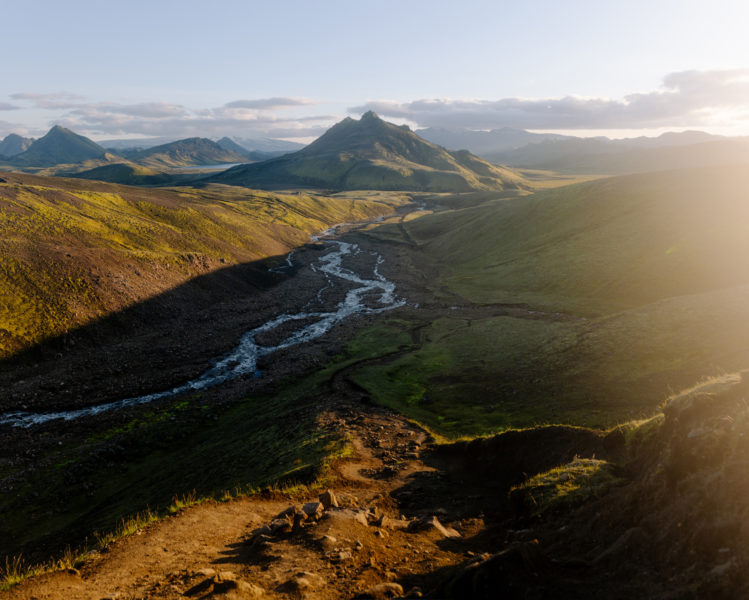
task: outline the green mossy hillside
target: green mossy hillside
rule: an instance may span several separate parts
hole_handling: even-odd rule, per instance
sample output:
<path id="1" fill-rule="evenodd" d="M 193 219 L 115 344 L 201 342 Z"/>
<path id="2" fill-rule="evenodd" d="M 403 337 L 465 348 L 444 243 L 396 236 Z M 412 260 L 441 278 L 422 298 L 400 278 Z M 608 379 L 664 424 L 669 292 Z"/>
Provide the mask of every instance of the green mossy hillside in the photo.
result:
<path id="1" fill-rule="evenodd" d="M 308 241 L 311 234 L 341 222 L 352 222 L 386 215 L 411 199 L 401 194 L 370 196 L 365 199 L 312 195 L 304 193 L 285 195 L 221 186 L 156 190 L 66 179 L 7 174 L 0 186 L 0 357 L 6 357 L 52 337 L 165 291 L 193 277 L 229 266 L 282 254 Z"/>

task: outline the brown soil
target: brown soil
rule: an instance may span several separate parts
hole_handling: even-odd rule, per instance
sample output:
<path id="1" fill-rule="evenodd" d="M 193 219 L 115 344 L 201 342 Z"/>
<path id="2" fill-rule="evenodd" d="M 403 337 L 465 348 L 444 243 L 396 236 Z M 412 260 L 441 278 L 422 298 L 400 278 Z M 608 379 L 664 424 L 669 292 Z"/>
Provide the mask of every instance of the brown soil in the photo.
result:
<path id="1" fill-rule="evenodd" d="M 350 440 L 354 453 L 333 463 L 325 483 L 338 499 L 339 507 L 326 509 L 320 517 L 292 528 L 293 516 L 272 533 L 263 526 L 279 527 L 278 514 L 317 500 L 317 493 L 290 495 L 268 492 L 223 503 L 211 502 L 194 506 L 110 545 L 80 570 L 50 574 L 26 581 L 6 594 L 8 599 L 78 598 L 82 599 L 209 598 L 257 598 L 302 598 L 409 597 L 494 598 L 503 593 L 509 598 L 592 598 L 606 586 L 608 571 L 571 556 L 564 544 L 552 554 L 534 538 L 538 535 L 558 541 L 560 533 L 543 525 L 532 531 L 514 514 L 506 499 L 509 486 L 530 474 L 578 456 L 605 455 L 606 440 L 596 433 L 565 427 L 551 427 L 450 446 L 436 446 L 427 433 L 397 415 L 357 399 L 342 374 L 330 384 L 350 400 L 337 402 L 320 416 L 320 427 L 337 429 Z"/>
<path id="2" fill-rule="evenodd" d="M 232 572 L 238 580 L 262 587 L 266 597 L 349 598 L 381 582 L 398 582 L 407 590 L 428 585 L 431 572 L 463 561 L 468 556 L 482 549 L 470 538 L 482 528 L 482 519 L 461 519 L 451 508 L 448 496 L 434 511 L 442 523 L 460 530 L 462 538 L 450 539 L 433 529 L 419 532 L 406 531 L 395 492 L 413 486 L 415 480 L 439 479 L 440 473 L 420 460 L 428 435 L 394 415 L 375 409 L 357 413 L 354 409 L 322 416 L 344 430 L 353 443 L 355 456 L 337 461 L 331 469 L 331 487 L 341 507 L 326 510 L 322 518 L 295 531 L 272 535 L 266 542 L 258 542 L 253 530 L 270 523 L 281 510 L 318 499 L 314 497 L 258 496 L 221 503 L 212 502 L 192 507 L 111 545 L 80 571 L 50 574 L 29 581 L 9 592 L 7 598 L 182 598 L 191 589 L 204 582 L 204 589 L 193 592 L 192 597 L 225 597 L 212 572 Z M 409 523 L 419 516 L 431 516 L 431 509 L 404 514 Z M 237 597 L 251 597 L 244 586 L 228 586 Z M 373 523 L 384 514 L 396 525 Z M 315 576 L 297 577 L 301 572 L 311 572 Z"/>

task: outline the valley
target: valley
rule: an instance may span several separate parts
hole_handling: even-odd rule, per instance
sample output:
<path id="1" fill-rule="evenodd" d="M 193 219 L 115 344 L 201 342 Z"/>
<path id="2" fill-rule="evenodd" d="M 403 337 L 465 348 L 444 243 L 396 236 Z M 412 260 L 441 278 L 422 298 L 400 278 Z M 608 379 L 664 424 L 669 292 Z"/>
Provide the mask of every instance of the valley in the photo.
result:
<path id="1" fill-rule="evenodd" d="M 0 97 L 0 600 L 734 600 L 749 598 L 749 49 L 746 2 L 376 2 L 53 2 L 4 3 Z"/>
<path id="2" fill-rule="evenodd" d="M 154 188 L 3 172 L 0 193 L 2 221 L 0 412 L 0 553 L 6 557 L 3 584 L 10 597 L 251 597 L 260 589 L 265 597 L 346 598 L 376 594 L 480 599 L 520 589 L 534 597 L 595 597 L 614 578 L 623 598 L 656 596 L 677 585 L 679 591 L 739 589 L 745 554 L 741 537 L 676 526 L 697 505 L 711 524 L 720 517 L 707 506 L 705 480 L 719 476 L 727 498 L 743 486 L 737 470 L 746 458 L 740 432 L 746 419 L 744 370 L 749 362 L 749 239 L 744 235 L 749 179 L 743 167 L 725 166 L 586 180 L 538 172 L 514 173 L 506 188 L 496 173 L 467 191 L 396 190 L 262 190 L 206 180 L 192 186 Z M 446 156 L 371 115 L 348 123 L 312 150 L 340 159 L 329 147 L 353 138 L 369 161 L 371 129 L 427 162 Z M 343 504 L 313 518 L 279 515 L 284 508 L 308 503 L 329 487 Z M 687 555 L 631 555 L 664 524 L 658 548 L 673 542 L 691 549 Z M 157 566 L 152 553 L 160 547 L 175 555 Z M 725 517 L 736 524 L 743 510 L 740 502 Z M 299 153 L 281 163 L 306 162 L 311 154 Z M 649 494 L 661 500 L 657 508 L 638 501 Z M 709 574 L 725 564 L 731 579 Z M 448 164 L 466 182 L 475 176 Z M 252 173 L 239 166 L 223 175 Z M 391 156 L 387 169 L 406 160 Z"/>

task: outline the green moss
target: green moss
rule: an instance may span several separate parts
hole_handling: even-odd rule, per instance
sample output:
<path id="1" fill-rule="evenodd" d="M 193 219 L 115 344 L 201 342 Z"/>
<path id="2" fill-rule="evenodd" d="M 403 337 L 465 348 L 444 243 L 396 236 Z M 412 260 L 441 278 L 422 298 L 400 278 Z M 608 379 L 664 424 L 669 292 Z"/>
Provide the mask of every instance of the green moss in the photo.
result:
<path id="1" fill-rule="evenodd" d="M 509 497 L 531 515 L 539 515 L 548 511 L 573 507 L 602 496 L 613 486 L 620 482 L 620 479 L 613 475 L 611 464 L 602 460 L 577 458 L 567 464 L 533 476 L 520 485 L 511 488 Z"/>
<path id="2" fill-rule="evenodd" d="M 0 185 L 0 359 L 141 300 L 141 293 L 157 294 L 192 277 L 224 266 L 280 255 L 309 240 L 309 235 L 341 222 L 359 221 L 390 213 L 410 199 L 400 193 L 372 195 L 357 200 L 350 196 L 332 197 L 303 194 L 286 195 L 213 185 L 202 189 L 154 190 L 79 181 L 31 178 L 29 184 Z"/>

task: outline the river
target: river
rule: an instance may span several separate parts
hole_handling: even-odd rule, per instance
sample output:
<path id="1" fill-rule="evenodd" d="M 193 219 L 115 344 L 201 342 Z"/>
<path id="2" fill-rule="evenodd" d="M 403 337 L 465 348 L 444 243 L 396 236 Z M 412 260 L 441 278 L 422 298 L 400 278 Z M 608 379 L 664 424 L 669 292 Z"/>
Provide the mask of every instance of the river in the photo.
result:
<path id="1" fill-rule="evenodd" d="M 343 266 L 344 258 L 356 256 L 361 250 L 357 244 L 338 240 L 327 241 L 328 251 L 307 267 L 326 275 L 326 282 L 317 295 L 319 299 L 323 290 L 328 287 L 330 278 L 335 278 L 351 285 L 344 298 L 332 310 L 307 312 L 303 308 L 298 312 L 280 314 L 242 335 L 236 347 L 225 355 L 214 361 L 213 365 L 196 378 L 167 390 L 75 410 L 44 413 L 12 412 L 0 416 L 0 424 L 26 428 L 59 419 L 68 421 L 133 406 L 147 404 L 154 401 L 216 386 L 245 375 L 259 375 L 257 364 L 259 358 L 290 347 L 309 342 L 327 333 L 333 326 L 354 315 L 387 311 L 404 305 L 405 301 L 395 295 L 395 284 L 380 274 L 379 267 L 383 260 L 378 254 L 370 273 L 359 274 Z M 258 335 L 272 331 L 287 323 L 299 321 L 300 325 L 275 345 L 262 345 L 255 341 Z M 293 267 L 293 250 L 276 271 Z M 312 239 L 317 240 L 334 231 L 332 228 Z"/>

